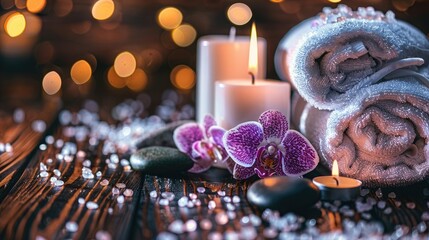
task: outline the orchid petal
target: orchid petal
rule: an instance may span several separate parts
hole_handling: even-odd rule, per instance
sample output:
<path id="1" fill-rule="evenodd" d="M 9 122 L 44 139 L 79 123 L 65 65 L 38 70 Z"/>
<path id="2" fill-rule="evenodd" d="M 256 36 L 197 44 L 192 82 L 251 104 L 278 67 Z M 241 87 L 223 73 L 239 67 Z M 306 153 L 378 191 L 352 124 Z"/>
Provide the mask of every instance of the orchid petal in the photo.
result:
<path id="1" fill-rule="evenodd" d="M 235 164 L 233 171 L 233 177 L 238 180 L 242 180 L 247 179 L 255 175 L 255 171 L 254 171 L 253 167 L 245 167 L 238 165 L 240 164 Z"/>
<path id="2" fill-rule="evenodd" d="M 200 126 L 196 123 L 186 123 L 175 130 L 173 135 L 173 139 L 178 149 L 182 152 L 186 153 L 191 156 L 192 152 L 192 144 L 197 141 L 201 140 L 205 137 L 204 136 L 203 132 Z"/>
<path id="3" fill-rule="evenodd" d="M 239 165 L 245 167 L 249 167 L 253 165 L 255 161 L 258 147 L 262 143 L 263 137 L 262 126 L 257 122 L 245 122 L 233 128 L 226 132 L 223 138 L 224 145 L 227 152 L 232 159 Z"/>
<path id="4" fill-rule="evenodd" d="M 282 142 L 282 144 L 285 150 L 285 155 L 284 160 L 282 163 L 283 170 L 286 175 L 293 176 L 300 176 L 311 171 L 318 165 L 319 159 L 317 152 L 308 140 L 298 132 L 293 130 L 289 130 Z"/>
<path id="5" fill-rule="evenodd" d="M 203 120 L 204 135 L 205 133 L 207 137 L 209 137 L 211 136 L 209 131 L 212 126 L 216 126 L 217 124 L 214 118 L 210 115 L 205 115 L 205 116 Z"/>
<path id="6" fill-rule="evenodd" d="M 192 150 L 191 159 L 195 161 L 193 162 L 198 162 L 202 161 L 207 162 L 212 162 L 213 160 L 208 151 L 207 147 L 202 145 L 207 145 L 207 143 L 205 143 L 202 141 L 197 141 L 192 144 Z"/>
<path id="7" fill-rule="evenodd" d="M 206 171 L 211 167 L 211 163 L 207 165 L 203 164 L 194 163 L 193 167 L 192 168 L 188 170 L 188 172 L 195 173 L 200 173 Z"/>
<path id="8" fill-rule="evenodd" d="M 267 110 L 260 115 L 259 120 L 259 121 L 262 125 L 264 133 L 264 138 L 267 142 L 271 142 L 280 143 L 283 138 L 285 135 L 288 129 L 288 124 L 286 116 L 284 115 L 280 112 L 276 110 Z"/>
<path id="9" fill-rule="evenodd" d="M 216 126 L 212 126 L 209 130 L 208 132 L 211 136 L 213 140 L 214 143 L 222 147 L 224 147 L 224 145 L 222 139 L 226 131 L 226 130 L 220 127 Z"/>
<path id="10" fill-rule="evenodd" d="M 225 165 L 228 171 L 232 174 L 233 174 L 234 168 L 236 164 L 231 158 L 230 159 L 228 155 L 227 158 L 224 162 L 225 162 Z"/>

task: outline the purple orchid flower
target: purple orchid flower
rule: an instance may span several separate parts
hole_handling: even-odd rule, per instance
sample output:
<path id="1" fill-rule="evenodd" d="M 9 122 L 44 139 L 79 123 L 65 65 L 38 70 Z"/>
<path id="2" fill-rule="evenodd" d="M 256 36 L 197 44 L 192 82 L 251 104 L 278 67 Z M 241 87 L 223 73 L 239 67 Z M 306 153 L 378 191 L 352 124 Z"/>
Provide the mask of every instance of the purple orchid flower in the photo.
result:
<path id="1" fill-rule="evenodd" d="M 194 162 L 194 166 L 187 171 L 194 173 L 199 173 L 207 170 L 216 162 L 226 162 L 229 157 L 223 145 L 222 138 L 226 131 L 222 128 L 218 126 L 212 116 L 206 115 L 203 121 L 203 127 L 196 123 L 187 123 L 179 127 L 174 131 L 173 138 L 177 147 L 180 151 L 186 153 Z M 230 167 L 230 164 L 226 165 Z"/>
<path id="2" fill-rule="evenodd" d="M 223 140 L 226 151 L 236 164 L 233 171 L 234 178 L 239 179 L 246 179 L 256 174 L 261 178 L 279 175 L 296 176 L 300 176 L 314 169 L 319 162 L 319 158 L 314 148 L 308 140 L 298 132 L 293 130 L 288 130 L 288 123 L 286 118 L 281 112 L 274 110 L 268 110 L 261 114 L 259 118 L 259 122 L 253 121 L 243 123 L 228 131 L 224 135 Z"/>

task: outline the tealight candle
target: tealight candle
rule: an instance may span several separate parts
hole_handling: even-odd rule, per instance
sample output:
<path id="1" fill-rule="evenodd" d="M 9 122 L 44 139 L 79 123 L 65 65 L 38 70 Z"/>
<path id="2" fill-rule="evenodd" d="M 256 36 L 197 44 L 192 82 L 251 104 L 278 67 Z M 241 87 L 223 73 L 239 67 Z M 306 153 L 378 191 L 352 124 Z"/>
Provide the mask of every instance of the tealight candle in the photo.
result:
<path id="1" fill-rule="evenodd" d="M 363 183 L 359 180 L 351 178 L 339 176 L 338 164 L 336 160 L 334 160 L 332 170 L 332 176 L 323 176 L 317 177 L 313 179 L 313 183 L 320 189 L 321 193 L 321 199 L 331 201 L 335 200 L 346 201 L 351 201 L 355 199 L 359 196 L 360 192 L 360 188 Z"/>

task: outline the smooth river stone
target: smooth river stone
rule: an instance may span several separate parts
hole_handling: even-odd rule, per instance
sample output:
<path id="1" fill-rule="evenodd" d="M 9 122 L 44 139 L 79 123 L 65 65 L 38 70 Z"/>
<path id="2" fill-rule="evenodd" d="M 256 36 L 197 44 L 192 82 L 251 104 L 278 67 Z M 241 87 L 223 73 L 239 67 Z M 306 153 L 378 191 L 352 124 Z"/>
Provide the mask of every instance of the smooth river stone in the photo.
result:
<path id="1" fill-rule="evenodd" d="M 140 149 L 141 148 L 153 146 L 155 146 L 176 147 L 176 146 L 173 139 L 173 134 L 176 128 L 186 123 L 192 122 L 190 121 L 185 120 L 181 121 L 177 121 L 170 123 L 159 129 L 153 132 L 147 136 L 142 139 L 136 146 Z"/>
<path id="2" fill-rule="evenodd" d="M 133 169 L 142 171 L 147 174 L 152 175 L 162 175 L 175 174 L 189 170 L 193 166 L 194 162 L 185 154 L 174 148 L 166 147 L 155 146 L 151 147 L 143 148 L 131 155 L 130 160 L 131 165 Z"/>
<path id="3" fill-rule="evenodd" d="M 277 177 L 270 177 L 259 180 L 252 184 L 248 190 L 247 195 L 248 201 L 252 204 L 263 210 L 268 208 L 274 210 L 284 213 L 285 212 L 293 212 L 305 210 L 311 208 L 314 204 L 320 200 L 320 191 L 310 180 L 302 178 L 295 179 L 284 176 L 279 176 Z"/>

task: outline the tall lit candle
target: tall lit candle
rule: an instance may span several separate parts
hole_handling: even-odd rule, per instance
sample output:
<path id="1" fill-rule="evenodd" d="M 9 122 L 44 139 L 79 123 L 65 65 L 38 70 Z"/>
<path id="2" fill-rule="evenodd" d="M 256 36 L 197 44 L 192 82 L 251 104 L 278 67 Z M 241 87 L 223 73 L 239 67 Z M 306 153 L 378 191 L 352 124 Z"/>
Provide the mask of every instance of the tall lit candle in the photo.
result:
<path id="1" fill-rule="evenodd" d="M 335 200 L 346 201 L 350 201 L 355 199 L 359 196 L 360 192 L 360 188 L 363 183 L 359 180 L 351 178 L 339 176 L 338 162 L 334 159 L 332 169 L 332 176 L 323 176 L 317 177 L 313 179 L 313 183 L 320 189 L 321 193 L 321 200 L 328 200 L 332 201 Z"/>
<path id="2" fill-rule="evenodd" d="M 215 112 L 214 117 L 219 125 L 226 129 L 230 129 L 243 122 L 250 121 L 256 121 L 261 113 L 269 109 L 274 109 L 279 111 L 286 115 L 289 120 L 290 102 L 290 87 L 289 83 L 271 80 L 267 80 L 258 78 L 258 74 L 259 70 L 257 62 L 258 57 L 256 29 L 253 24 L 249 50 L 248 68 L 246 72 L 247 76 L 243 78 L 238 78 L 219 81 L 215 82 Z"/>
<path id="3" fill-rule="evenodd" d="M 199 39 L 197 50 L 197 88 L 196 105 L 197 121 L 201 122 L 206 114 L 214 115 L 214 95 L 215 81 L 223 81 L 227 79 L 242 79 L 248 77 L 249 37 L 241 36 L 236 37 L 234 28 L 232 28 L 229 36 L 221 35 L 217 35 L 205 36 Z M 256 60 L 259 71 L 254 75 L 258 78 L 265 78 L 266 70 L 266 40 L 259 37 L 257 47 L 258 57 Z"/>

